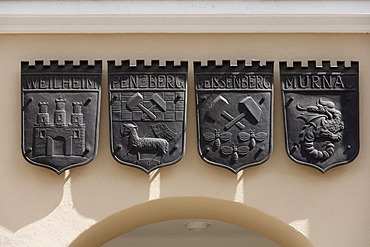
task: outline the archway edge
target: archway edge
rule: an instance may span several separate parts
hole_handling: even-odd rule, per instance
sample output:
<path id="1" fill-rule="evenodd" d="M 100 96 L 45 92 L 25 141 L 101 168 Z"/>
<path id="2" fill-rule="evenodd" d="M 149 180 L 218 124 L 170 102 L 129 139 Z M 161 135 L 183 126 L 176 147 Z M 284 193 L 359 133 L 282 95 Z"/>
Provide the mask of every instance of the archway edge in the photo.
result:
<path id="1" fill-rule="evenodd" d="M 311 241 L 288 224 L 275 217 L 268 214 L 258 209 L 239 203 L 227 200 L 203 197 L 173 197 L 149 201 L 141 204 L 136 205 L 118 212 L 96 223 L 77 237 L 69 247 L 97 246 L 98 247 L 123 234 L 146 225 L 169 220 L 182 219 L 207 219 L 216 220 L 240 226 L 260 234 L 278 243 L 283 247 L 314 247 Z"/>

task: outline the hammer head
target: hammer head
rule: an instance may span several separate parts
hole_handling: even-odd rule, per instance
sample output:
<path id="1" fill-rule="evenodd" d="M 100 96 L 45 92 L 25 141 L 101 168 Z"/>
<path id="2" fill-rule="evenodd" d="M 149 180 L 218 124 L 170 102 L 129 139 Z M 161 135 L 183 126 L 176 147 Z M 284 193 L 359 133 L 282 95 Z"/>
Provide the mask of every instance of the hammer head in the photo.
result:
<path id="1" fill-rule="evenodd" d="M 135 93 L 126 103 L 126 107 L 130 110 L 132 111 L 135 107 L 143 101 L 143 96 L 139 93 Z"/>
<path id="2" fill-rule="evenodd" d="M 224 96 L 219 95 L 211 102 L 210 107 L 206 114 L 211 120 L 215 121 L 220 117 L 223 110 L 225 106 L 227 106 L 229 103 L 226 98 L 222 97 Z"/>
<path id="3" fill-rule="evenodd" d="M 162 97 L 156 93 L 154 93 L 151 98 L 150 100 L 154 102 L 161 110 L 165 112 L 166 110 L 166 101 L 164 101 Z"/>
<path id="4" fill-rule="evenodd" d="M 254 100 L 252 97 L 248 96 L 239 102 L 239 105 L 243 107 L 241 108 L 244 109 L 244 114 L 245 112 L 247 116 L 248 111 L 254 119 L 258 122 L 260 121 L 262 111 L 260 107 Z"/>

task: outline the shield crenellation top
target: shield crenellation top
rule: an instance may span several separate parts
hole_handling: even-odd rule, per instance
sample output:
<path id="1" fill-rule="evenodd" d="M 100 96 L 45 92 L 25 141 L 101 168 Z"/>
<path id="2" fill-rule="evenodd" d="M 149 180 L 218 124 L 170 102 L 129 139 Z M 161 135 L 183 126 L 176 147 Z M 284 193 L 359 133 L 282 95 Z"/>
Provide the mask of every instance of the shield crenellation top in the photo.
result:
<path id="1" fill-rule="evenodd" d="M 63 65 L 53 59 L 48 65 L 40 60 L 33 65 L 26 61 L 21 63 L 22 112 L 22 153 L 26 160 L 33 164 L 51 169 L 59 174 L 68 169 L 89 163 L 95 156 L 97 151 L 98 128 L 99 120 L 102 61 L 94 61 L 94 65 L 89 65 L 88 61 L 80 61 L 77 65 L 70 61 L 65 61 Z"/>
<path id="2" fill-rule="evenodd" d="M 108 75 L 110 98 L 111 144 L 112 153 L 116 160 L 121 163 L 141 169 L 146 172 L 165 166 L 173 164 L 180 160 L 184 151 L 185 124 L 187 93 L 187 62 L 182 61 L 178 66 L 172 61 L 166 61 L 165 65 L 160 65 L 159 60 L 153 60 L 150 65 L 145 65 L 143 60 L 137 60 L 135 64 L 130 64 L 130 60 L 122 60 L 120 65 L 116 65 L 114 61 L 108 61 Z"/>
<path id="3" fill-rule="evenodd" d="M 299 163 L 313 167 L 324 172 L 336 166 L 348 163 L 355 159 L 359 151 L 359 63 L 354 61 L 351 62 L 350 66 L 345 66 L 345 62 L 339 60 L 333 67 L 329 61 L 323 61 L 321 66 L 317 65 L 315 61 L 308 61 L 307 66 L 303 66 L 301 61 L 295 61 L 292 66 L 288 66 L 286 62 L 280 62 L 280 71 L 282 87 L 285 125 L 286 143 L 287 151 L 290 158 Z"/>
<path id="4" fill-rule="evenodd" d="M 236 65 L 231 65 L 230 61 L 226 60 L 222 60 L 222 65 L 216 65 L 215 60 L 207 61 L 207 65 L 202 66 L 200 62 L 194 62 L 194 76 L 196 92 L 197 106 L 198 148 L 200 154 L 203 160 L 210 164 L 226 168 L 236 173 L 244 168 L 260 164 L 267 160 L 271 152 L 272 146 L 272 112 L 273 90 L 273 71 L 274 63 L 269 61 L 265 65 L 261 65 L 259 61 L 252 61 L 251 65 L 246 65 L 245 60 L 238 60 Z"/>

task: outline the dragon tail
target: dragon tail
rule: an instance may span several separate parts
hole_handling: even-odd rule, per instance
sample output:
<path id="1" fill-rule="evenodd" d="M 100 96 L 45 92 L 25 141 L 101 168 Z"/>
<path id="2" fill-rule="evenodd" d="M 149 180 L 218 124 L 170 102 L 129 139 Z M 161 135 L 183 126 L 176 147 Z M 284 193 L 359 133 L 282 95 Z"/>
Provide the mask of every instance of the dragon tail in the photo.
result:
<path id="1" fill-rule="evenodd" d="M 306 141 L 303 143 L 304 149 L 311 157 L 312 157 L 316 159 L 325 160 L 329 158 L 334 152 L 335 148 L 334 144 L 328 141 L 325 142 L 323 146 L 325 150 L 322 151 L 315 148 L 312 141 L 310 142 Z"/>

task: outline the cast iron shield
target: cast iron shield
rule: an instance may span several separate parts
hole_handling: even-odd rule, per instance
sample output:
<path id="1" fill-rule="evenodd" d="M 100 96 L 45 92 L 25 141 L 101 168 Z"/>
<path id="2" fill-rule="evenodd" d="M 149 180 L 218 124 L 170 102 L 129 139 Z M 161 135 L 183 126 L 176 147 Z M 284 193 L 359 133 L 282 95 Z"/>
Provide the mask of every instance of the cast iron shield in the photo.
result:
<path id="1" fill-rule="evenodd" d="M 174 164 L 182 158 L 185 147 L 185 125 L 187 94 L 187 61 L 175 66 L 173 61 L 167 61 L 165 66 L 160 66 L 159 61 L 155 60 L 151 61 L 151 65 L 144 65 L 144 60 L 137 60 L 135 65 L 130 66 L 130 60 L 123 60 L 120 65 L 115 65 L 115 61 L 108 61 L 108 68 L 110 119 L 111 151 L 114 158 L 120 163 L 138 168 L 148 173 L 158 168 Z"/>
<path id="2" fill-rule="evenodd" d="M 207 66 L 201 66 L 201 62 L 194 62 L 194 76 L 196 92 L 197 108 L 198 150 L 203 160 L 213 165 L 224 167 L 236 173 L 245 168 L 263 163 L 268 159 L 272 149 L 272 113 L 273 91 L 273 62 L 267 62 L 264 66 L 258 61 L 252 61 L 252 65 L 246 66 L 244 60 L 237 61 L 237 66 L 231 66 L 230 61 L 224 60 L 221 65 L 216 65 L 215 61 L 208 61 Z"/>
<path id="3" fill-rule="evenodd" d="M 43 61 L 36 61 L 34 65 L 29 65 L 29 62 L 21 62 L 22 113 L 22 153 L 26 160 L 32 164 L 48 168 L 59 174 L 70 168 L 87 164 L 95 157 L 97 151 L 99 118 L 102 65 L 102 61 L 95 61 L 94 65 L 88 65 L 88 61 L 80 61 L 80 65 L 73 65 L 73 61 L 65 61 L 65 65 L 59 65 L 57 61 L 50 61 L 50 65 L 44 65 Z"/>
<path id="4" fill-rule="evenodd" d="M 323 61 L 321 66 L 317 66 L 315 61 L 308 61 L 308 66 L 303 67 L 301 62 L 293 62 L 293 67 L 288 67 L 286 62 L 280 62 L 280 71 L 282 87 L 286 142 L 287 153 L 292 160 L 301 164 L 313 167 L 324 173 L 331 168 L 348 163 L 354 160 L 358 154 L 359 150 L 359 62 L 351 62 L 351 67 L 345 67 L 345 62 L 337 62 L 337 66 L 331 66 L 329 61 Z"/>

